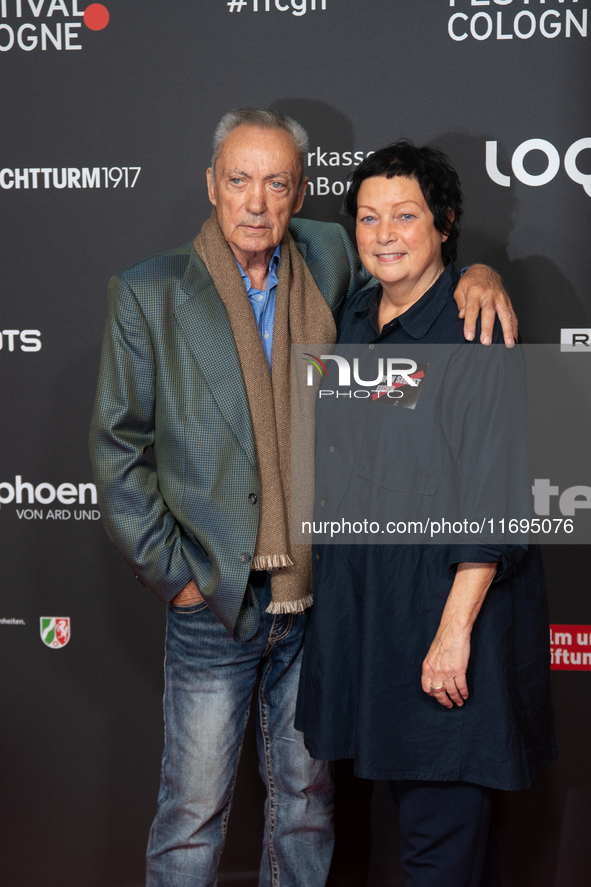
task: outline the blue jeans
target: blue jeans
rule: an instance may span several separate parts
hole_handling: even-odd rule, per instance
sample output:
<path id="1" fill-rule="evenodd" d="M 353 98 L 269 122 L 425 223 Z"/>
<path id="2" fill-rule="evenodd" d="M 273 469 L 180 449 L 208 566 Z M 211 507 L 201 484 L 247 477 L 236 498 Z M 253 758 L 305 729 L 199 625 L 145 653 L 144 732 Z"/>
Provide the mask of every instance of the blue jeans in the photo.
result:
<path id="1" fill-rule="evenodd" d="M 270 582 L 266 573 L 253 573 L 250 580 L 261 609 L 259 631 L 247 642 L 235 642 L 204 602 L 191 607 L 168 607 L 167 621 L 164 706 L 165 740 L 157 813 L 150 834 L 147 856 L 147 887 L 213 887 L 224 842 L 242 743 L 257 673 L 262 668 L 258 700 L 257 739 L 260 775 L 267 788 L 263 850 L 259 887 L 324 887 L 333 851 L 333 782 L 329 763 L 312 760 L 304 746 L 302 734 L 294 730 L 294 717 L 306 615 L 272 615 L 264 612 L 270 598 Z"/>

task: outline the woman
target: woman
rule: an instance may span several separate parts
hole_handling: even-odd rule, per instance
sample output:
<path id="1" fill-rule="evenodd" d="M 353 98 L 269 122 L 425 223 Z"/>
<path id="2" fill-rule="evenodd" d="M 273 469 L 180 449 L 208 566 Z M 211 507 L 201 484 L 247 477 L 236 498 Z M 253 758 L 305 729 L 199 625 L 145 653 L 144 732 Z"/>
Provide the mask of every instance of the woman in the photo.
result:
<path id="1" fill-rule="evenodd" d="M 548 616 L 539 551 L 531 548 L 481 543 L 474 545 L 317 545 L 314 560 L 315 604 L 308 629 L 296 725 L 304 731 L 308 751 L 317 759 L 354 758 L 358 777 L 388 780 L 400 813 L 405 884 L 415 887 L 477 887 L 482 881 L 489 833 L 491 788 L 521 789 L 555 756 L 549 681 Z M 356 221 L 357 245 L 362 262 L 375 279 L 347 303 L 339 326 L 339 342 L 368 346 L 405 345 L 404 356 L 413 358 L 411 346 L 465 342 L 452 295 L 459 276 L 454 267 L 462 199 L 457 175 L 442 152 L 401 141 L 370 156 L 355 170 L 345 206 Z M 485 369 L 486 349 L 467 343 L 454 351 L 465 358 L 464 369 L 454 356 L 439 373 L 436 357 L 424 371 L 419 395 L 410 411 L 385 405 L 378 445 L 391 444 L 403 483 L 388 478 L 388 458 L 377 459 L 392 502 L 429 499 L 424 477 L 445 478 L 451 470 L 445 459 L 462 446 L 480 420 L 493 422 L 487 398 L 463 400 L 449 383 L 454 365 L 457 380 Z M 351 456 L 338 444 L 324 447 L 317 465 L 317 492 L 327 480 L 352 479 L 353 503 L 369 502 L 376 484 L 369 471 L 353 469 Z M 504 484 L 480 454 L 474 461 L 474 474 L 485 489 Z M 509 392 L 511 380 L 500 370 L 493 386 L 499 412 L 503 410 L 501 387 Z M 365 420 L 349 425 L 352 437 L 367 439 Z M 487 871 L 488 883 L 500 883 L 499 876 Z M 503 342 L 499 328 L 493 341 Z M 321 506 L 330 504 L 322 492 Z"/>

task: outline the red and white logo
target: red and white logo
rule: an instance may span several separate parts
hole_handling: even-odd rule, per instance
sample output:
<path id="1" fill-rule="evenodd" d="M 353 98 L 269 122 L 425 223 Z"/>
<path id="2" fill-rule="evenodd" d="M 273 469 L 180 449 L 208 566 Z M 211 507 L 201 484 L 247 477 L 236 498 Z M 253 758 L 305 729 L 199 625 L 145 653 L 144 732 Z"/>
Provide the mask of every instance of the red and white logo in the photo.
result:
<path id="1" fill-rule="evenodd" d="M 0 0 L 0 53 L 12 50 L 28 52 L 36 50 L 80 51 L 84 48 L 80 41 L 85 33 L 83 26 L 91 32 L 103 31 L 110 22 L 110 13 L 106 6 L 100 3 L 92 3 L 84 8 L 79 7 L 80 0 L 29 0 L 27 5 L 24 0 Z"/>
<path id="2" fill-rule="evenodd" d="M 552 624 L 550 628 L 551 670 L 591 670 L 591 625 L 561 624 Z"/>
<path id="3" fill-rule="evenodd" d="M 63 648 L 70 641 L 70 617 L 40 617 L 40 630 L 41 638 L 45 645 L 53 649 Z"/>

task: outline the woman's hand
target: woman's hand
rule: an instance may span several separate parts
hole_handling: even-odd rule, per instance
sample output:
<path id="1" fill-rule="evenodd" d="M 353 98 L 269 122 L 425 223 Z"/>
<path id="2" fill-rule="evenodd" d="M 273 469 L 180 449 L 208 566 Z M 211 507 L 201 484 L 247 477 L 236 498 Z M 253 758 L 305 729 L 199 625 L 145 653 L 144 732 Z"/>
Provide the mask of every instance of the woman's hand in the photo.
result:
<path id="1" fill-rule="evenodd" d="M 469 696 L 466 675 L 470 653 L 470 631 L 460 630 L 452 623 L 448 623 L 445 627 L 441 625 L 424 661 L 422 669 L 422 687 L 424 692 L 430 695 L 447 708 L 453 708 L 454 703 L 460 707 Z"/>
<path id="2" fill-rule="evenodd" d="M 504 288 L 500 277 L 497 272 L 485 265 L 477 264 L 469 267 L 460 279 L 454 295 L 459 311 L 460 318 L 464 318 L 464 337 L 471 342 L 475 336 L 476 321 L 480 313 L 481 329 L 480 342 L 485 345 L 491 345 L 495 318 L 498 315 L 503 331 L 505 344 L 512 348 L 518 337 L 518 322 L 509 297 Z"/>
<path id="3" fill-rule="evenodd" d="M 497 569 L 497 563 L 466 563 L 458 564 L 455 578 L 445 605 L 437 633 L 423 662 L 421 683 L 423 691 L 437 700 L 440 704 L 449 709 L 456 705 L 461 708 L 469 695 L 466 676 L 470 654 L 472 628 L 484 601 Z"/>

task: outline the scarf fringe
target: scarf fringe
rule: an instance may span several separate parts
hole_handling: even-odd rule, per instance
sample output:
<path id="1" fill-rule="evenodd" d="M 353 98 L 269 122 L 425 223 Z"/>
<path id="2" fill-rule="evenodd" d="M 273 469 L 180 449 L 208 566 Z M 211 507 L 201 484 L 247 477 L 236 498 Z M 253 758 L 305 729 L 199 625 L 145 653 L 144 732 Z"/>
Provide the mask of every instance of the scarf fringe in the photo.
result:
<path id="1" fill-rule="evenodd" d="M 300 614 L 313 605 L 313 595 L 310 595 L 294 601 L 272 601 L 267 608 L 265 612 L 278 615 L 285 614 Z"/>
<path id="2" fill-rule="evenodd" d="M 294 562 L 292 560 L 288 555 L 257 555 L 252 559 L 251 569 L 255 571 L 266 570 L 268 571 L 285 567 L 292 566 Z"/>

